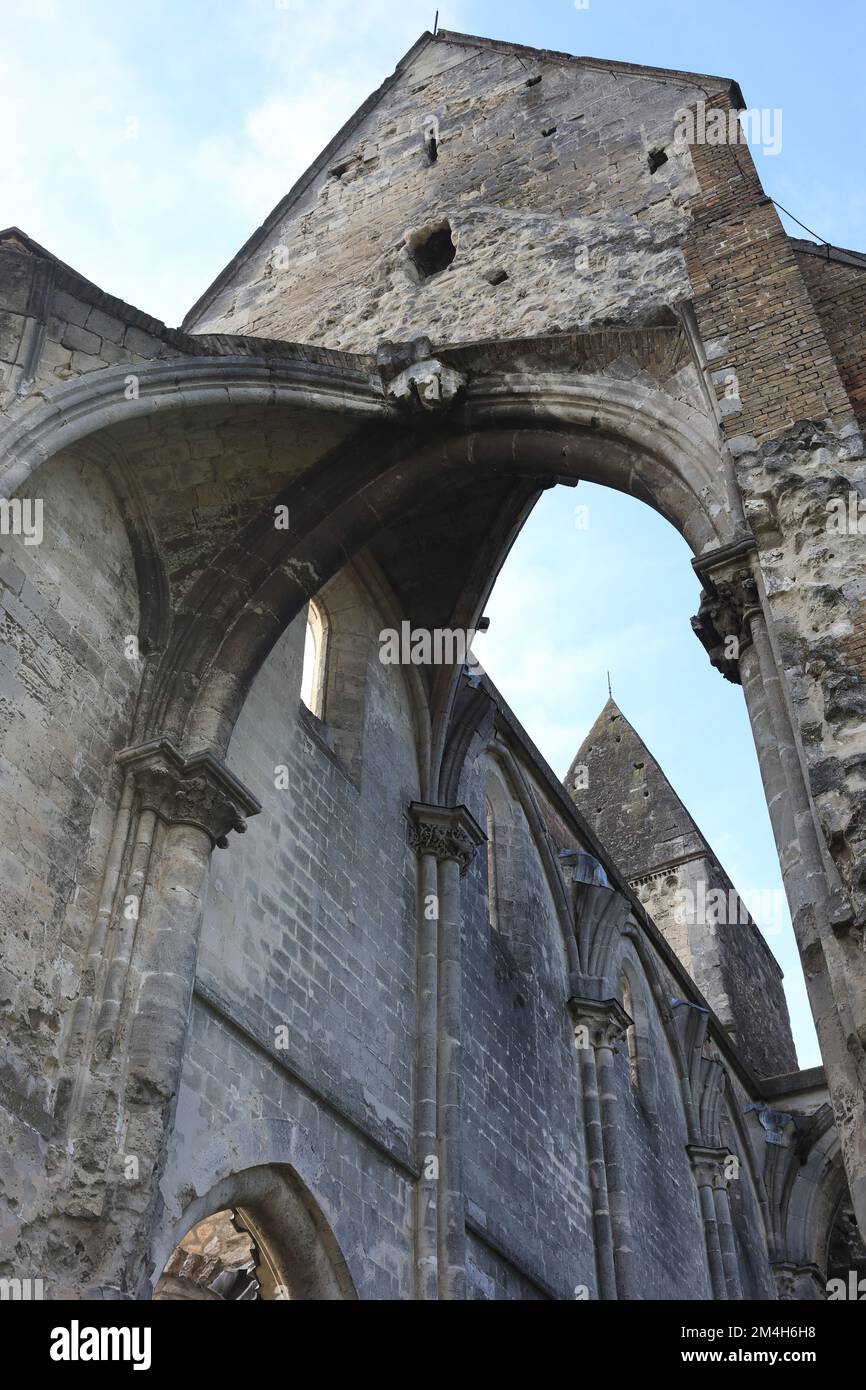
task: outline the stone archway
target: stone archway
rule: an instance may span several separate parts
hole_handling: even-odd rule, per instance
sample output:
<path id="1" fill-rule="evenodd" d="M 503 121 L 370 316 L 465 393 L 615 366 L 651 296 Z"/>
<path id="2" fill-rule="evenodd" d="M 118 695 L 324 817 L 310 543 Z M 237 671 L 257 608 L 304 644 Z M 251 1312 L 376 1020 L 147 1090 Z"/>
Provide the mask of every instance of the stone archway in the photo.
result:
<path id="1" fill-rule="evenodd" d="M 254 1299 L 331 1301 L 357 1298 L 346 1261 L 317 1201 L 290 1165 L 263 1165 L 231 1174 L 215 1184 L 207 1193 L 189 1203 L 180 1218 L 163 1234 L 162 1243 L 174 1241 L 153 1295 L 170 1299 L 184 1296 L 181 1288 L 160 1281 L 168 1279 L 198 1285 L 205 1300 L 210 1292 L 225 1298 L 228 1279 L 219 1277 L 247 1274 L 246 1292 L 250 1281 L 258 1286 Z"/>
<path id="2" fill-rule="evenodd" d="M 130 743 L 119 759 L 128 777 L 106 871 L 106 902 L 138 883 L 144 910 L 131 971 L 144 982 L 130 1026 L 128 1098 L 137 1111 L 136 1133 L 149 1175 L 158 1175 L 183 1046 L 196 953 L 201 889 L 210 852 L 259 809 L 255 793 L 228 773 L 222 760 L 235 720 L 257 670 L 293 616 L 354 554 L 388 536 L 428 538 L 429 515 L 455 494 L 478 516 L 458 584 L 419 595 L 425 621 L 448 627 L 472 627 L 532 499 L 553 482 L 589 479 L 635 494 L 671 520 L 691 544 L 706 592 L 698 629 L 716 665 L 743 685 L 828 1074 L 839 1112 L 855 1207 L 866 1203 L 866 1120 L 862 962 L 857 955 L 858 925 L 841 868 L 851 874 L 849 842 L 828 846 L 827 826 L 818 816 L 813 775 L 820 756 L 804 737 L 802 692 L 821 694 L 817 679 L 798 671 L 800 705 L 794 706 L 785 669 L 791 631 L 784 592 L 766 582 L 774 572 L 749 531 L 731 453 L 719 444 L 715 421 L 696 395 L 691 401 L 606 376 L 591 354 L 610 333 L 528 344 L 480 344 L 425 363 L 424 390 L 402 390 L 370 359 L 333 353 L 181 359 L 142 367 L 136 400 L 122 400 L 120 368 L 48 395 L 47 404 L 14 418 L 5 434 L 7 488 L 20 487 L 30 472 L 60 448 L 106 442 L 127 458 L 146 459 L 208 429 L 225 428 L 272 472 L 242 467 L 229 449 L 225 480 L 238 488 L 235 517 L 204 513 L 196 541 L 154 528 L 148 563 L 157 568 L 162 553 L 174 611 L 164 646 L 149 653 Z M 431 682 L 430 803 L 438 804 L 457 671 L 443 668 Z M 291 458 L 272 449 L 272 430 L 302 434 L 307 431 Z M 676 348 L 679 329 L 665 327 L 627 335 Z M 141 506 L 156 507 L 159 481 L 138 469 Z M 276 531 L 271 516 L 275 502 L 290 507 L 291 530 Z M 124 844 L 135 844 L 138 857 L 126 884 L 120 864 Z M 137 1214 L 146 1223 L 153 1219 L 153 1197 Z M 170 940 L 170 969 L 161 967 Z"/>

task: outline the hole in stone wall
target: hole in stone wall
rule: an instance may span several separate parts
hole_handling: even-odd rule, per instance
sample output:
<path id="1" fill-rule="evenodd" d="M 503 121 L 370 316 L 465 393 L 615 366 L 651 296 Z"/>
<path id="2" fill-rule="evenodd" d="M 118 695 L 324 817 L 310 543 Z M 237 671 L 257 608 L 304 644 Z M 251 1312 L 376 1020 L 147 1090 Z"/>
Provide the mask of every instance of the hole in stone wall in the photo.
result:
<path id="1" fill-rule="evenodd" d="M 421 279 L 425 279 L 443 271 L 454 261 L 456 251 L 449 222 L 446 222 L 415 237 L 410 237 L 408 243 L 409 253 Z"/>
<path id="2" fill-rule="evenodd" d="M 429 164 L 435 163 L 438 157 L 439 129 L 437 118 L 433 117 L 425 122 L 423 133 L 424 148 Z"/>
<path id="3" fill-rule="evenodd" d="M 338 180 L 344 175 L 354 162 L 352 158 L 349 158 L 332 167 L 329 171 L 329 176 Z"/>
<path id="4" fill-rule="evenodd" d="M 488 283 L 493 286 L 499 285 L 508 279 L 508 273 L 503 269 L 497 269 L 487 274 Z"/>
<path id="5" fill-rule="evenodd" d="M 555 124 L 550 126 L 542 129 L 542 137 L 548 137 L 554 133 L 557 128 Z"/>
<path id="6" fill-rule="evenodd" d="M 538 84 L 542 81 L 542 75 L 538 74 L 526 80 L 525 85 L 530 88 Z"/>
<path id="7" fill-rule="evenodd" d="M 650 173 L 653 174 L 664 164 L 668 161 L 668 157 L 666 153 L 662 148 L 649 152 L 648 158 L 648 162 Z"/>

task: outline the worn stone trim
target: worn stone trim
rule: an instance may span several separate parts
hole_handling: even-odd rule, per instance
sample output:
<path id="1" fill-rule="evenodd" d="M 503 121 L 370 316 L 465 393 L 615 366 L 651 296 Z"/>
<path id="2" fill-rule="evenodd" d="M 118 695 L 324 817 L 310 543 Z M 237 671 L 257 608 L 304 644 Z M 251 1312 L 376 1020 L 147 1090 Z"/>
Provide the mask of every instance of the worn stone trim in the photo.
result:
<path id="1" fill-rule="evenodd" d="M 826 243 L 817 243 L 791 236 L 789 240 L 795 252 L 814 256 L 822 260 L 834 262 L 858 269 L 866 269 L 866 254 L 836 247 Z"/>
<path id="2" fill-rule="evenodd" d="M 642 875 L 629 879 L 629 887 L 635 888 L 651 881 L 664 877 L 674 869 L 693 861 L 706 859 L 708 855 L 703 849 L 691 853 L 679 856 Z M 719 868 L 715 860 L 713 859 L 714 866 Z"/>
<path id="3" fill-rule="evenodd" d="M 551 1285 L 539 1274 L 531 1268 L 527 1260 L 502 1238 L 494 1235 L 476 1220 L 467 1214 L 465 1223 L 467 1232 L 490 1250 L 494 1255 L 503 1260 L 518 1274 L 552 1301 L 571 1301 L 573 1296 L 559 1291 Z"/>
<path id="4" fill-rule="evenodd" d="M 751 534 L 736 538 L 730 543 L 715 550 L 693 558 L 691 563 L 698 577 L 703 581 L 716 570 L 751 555 L 757 555 L 757 543 Z"/>
<path id="5" fill-rule="evenodd" d="M 368 1117 L 361 1117 L 333 1093 L 323 1090 L 320 1085 L 313 1081 L 302 1066 L 274 1048 L 258 1020 L 249 1014 L 240 1015 L 236 1006 L 228 1001 L 214 985 L 197 975 L 194 986 L 194 996 L 204 1007 L 234 1030 L 240 1037 L 263 1055 L 276 1067 L 347 1124 L 393 1164 L 414 1180 L 420 1179 L 421 1170 L 412 1158 L 408 1140 L 399 1146 L 373 1130 Z"/>
<path id="6" fill-rule="evenodd" d="M 762 1091 L 764 1098 L 782 1095 L 789 1096 L 801 1091 L 807 1091 L 826 1086 L 825 1068 L 821 1065 L 791 1073 L 781 1074 L 762 1079 Z"/>
<path id="7" fill-rule="evenodd" d="M 743 109 L 745 104 L 739 84 L 733 79 L 710 74 L 636 64 L 618 60 L 608 60 L 587 56 L 580 56 L 556 50 L 542 49 L 507 41 L 466 34 L 461 32 L 439 29 L 434 37 L 445 43 L 529 56 L 535 63 L 544 62 L 586 66 L 601 72 L 631 74 L 639 77 L 658 78 L 668 82 L 674 79 L 681 79 L 691 87 L 702 82 L 719 84 L 740 103 L 737 109 Z M 428 34 L 422 37 L 434 38 Z"/>

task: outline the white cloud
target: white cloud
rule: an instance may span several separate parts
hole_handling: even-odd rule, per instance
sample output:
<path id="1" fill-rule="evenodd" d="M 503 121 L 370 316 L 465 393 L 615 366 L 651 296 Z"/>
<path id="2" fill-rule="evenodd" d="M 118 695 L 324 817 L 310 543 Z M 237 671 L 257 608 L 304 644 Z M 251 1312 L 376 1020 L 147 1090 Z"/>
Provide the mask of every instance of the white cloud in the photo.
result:
<path id="1" fill-rule="evenodd" d="M 39 0 L 4 21 L 0 89 L 6 120 L 0 199 L 0 225 L 17 224 L 103 288 L 174 324 L 365 98 L 386 78 L 397 60 L 431 22 L 429 4 L 408 0 L 397 9 L 385 0 L 295 0 L 285 8 L 270 0 L 236 0 L 232 5 L 180 6 L 158 0 L 122 21 L 108 0 L 64 6 L 53 0 Z M 213 81 L 226 83 L 226 103 L 214 100 Z M 448 19 L 459 28 L 459 10 L 453 7 Z"/>

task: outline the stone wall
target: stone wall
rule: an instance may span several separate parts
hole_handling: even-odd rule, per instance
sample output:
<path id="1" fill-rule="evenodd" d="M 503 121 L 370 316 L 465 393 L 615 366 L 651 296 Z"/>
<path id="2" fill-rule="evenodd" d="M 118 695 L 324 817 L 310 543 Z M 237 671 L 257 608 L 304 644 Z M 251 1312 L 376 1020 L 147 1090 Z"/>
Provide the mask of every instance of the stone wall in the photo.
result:
<path id="1" fill-rule="evenodd" d="M 48 1145 L 68 1094 L 56 1095 L 64 1056 L 73 1045 L 74 1003 L 88 985 L 82 978 L 90 923 L 96 912 L 119 788 L 113 756 L 125 742 L 140 677 L 140 662 L 127 659 L 127 639 L 138 632 L 138 599 L 133 560 L 116 496 L 98 467 L 74 457 L 60 457 L 41 470 L 36 493 L 43 504 L 43 543 L 29 547 L 21 537 L 3 537 L 0 565 L 0 730 L 2 734 L 0 829 L 3 910 L 0 914 L 0 1004 L 3 1018 L 2 1113 L 3 1133 L 0 1181 L 4 1258 L 11 1256 L 11 1230 L 52 1201 L 39 1175 L 48 1163 Z M 78 1197 L 85 1212 L 94 1173 L 85 1159 L 84 1185 Z"/>
<path id="2" fill-rule="evenodd" d="M 423 334 L 442 344 L 490 336 L 524 337 L 607 323 L 652 322 L 690 292 L 682 250 L 688 226 L 687 203 L 698 189 L 687 149 L 673 147 L 675 111 L 701 98 L 703 85 L 674 76 L 535 53 L 525 58 L 495 45 L 446 37 L 401 65 L 380 101 L 329 147 L 328 157 L 268 221 L 266 231 L 218 286 L 188 316 L 183 327 L 193 331 L 243 333 L 368 351 L 382 337 L 401 341 Z M 406 240 L 447 222 L 457 252 L 444 273 L 420 279 Z M 424 137 L 429 118 L 435 117 L 438 131 L 437 158 L 431 164 Z M 651 173 L 650 153 L 666 146 L 668 160 Z"/>
<path id="3" fill-rule="evenodd" d="M 795 239 L 792 243 L 799 268 L 831 349 L 854 412 L 862 427 L 866 416 L 866 293 L 866 257 Z"/>
<path id="4" fill-rule="evenodd" d="M 797 1174 L 760 1196 L 768 1162 L 759 1120 L 771 1095 L 801 1116 L 796 1152 L 830 1205 L 845 1194 L 837 1147 L 842 1138 L 855 1208 L 865 1210 L 862 702 L 865 567 L 851 535 L 827 538 L 827 502 L 862 486 L 856 365 L 829 347 L 831 316 L 757 181 L 747 149 L 673 146 L 676 111 L 706 97 L 727 109 L 739 94 L 724 80 L 577 59 L 448 35 L 421 41 L 186 320 L 195 333 L 170 330 L 100 291 L 13 229 L 0 243 L 0 348 L 5 492 L 29 486 L 46 501 L 44 544 L 3 543 L 4 887 L 11 905 L 0 990 L 11 1050 L 0 1096 L 10 1129 L 8 1264 L 73 1296 L 140 1297 L 193 1222 L 234 1203 L 274 1217 L 273 1178 L 312 1272 L 301 1287 L 372 1298 L 417 1296 L 432 1275 L 477 1297 L 722 1296 L 770 1290 L 770 1261 L 817 1262 L 821 1230 L 785 1226 Z M 836 1110 L 800 1112 L 797 1085 L 769 1088 L 753 1071 L 786 1066 L 786 1023 L 770 960 L 745 931 L 729 947 L 688 936 L 688 969 L 628 888 L 629 867 L 591 830 L 494 693 L 476 726 L 443 672 L 394 672 L 375 658 L 379 628 L 411 613 L 471 622 L 539 487 L 581 475 L 627 488 L 667 515 L 691 541 L 706 591 L 698 628 L 720 670 L 743 683 Z M 505 789 L 514 879 L 492 912 L 462 799 L 482 826 L 491 771 Z M 298 709 L 303 604 L 324 587 L 332 654 L 321 720 Z M 436 996 L 408 815 L 433 802 L 432 873 L 444 900 Z M 557 857 L 579 847 L 601 859 L 611 885 L 590 900 Z M 618 797 L 654 802 L 631 768 Z M 766 1018 L 748 1000 L 750 975 L 774 1002 Z M 742 1188 L 722 1171 L 730 1147 L 745 1171 Z M 441 1240 L 425 1253 L 432 1191 Z M 578 1016 L 592 1019 L 591 1044 L 574 1047 Z M 291 528 L 275 529 L 276 500 L 290 500 Z M 425 1173 L 429 1157 L 442 1158 L 447 1182 Z M 431 1029 L 439 1083 L 429 1095 Z"/>

